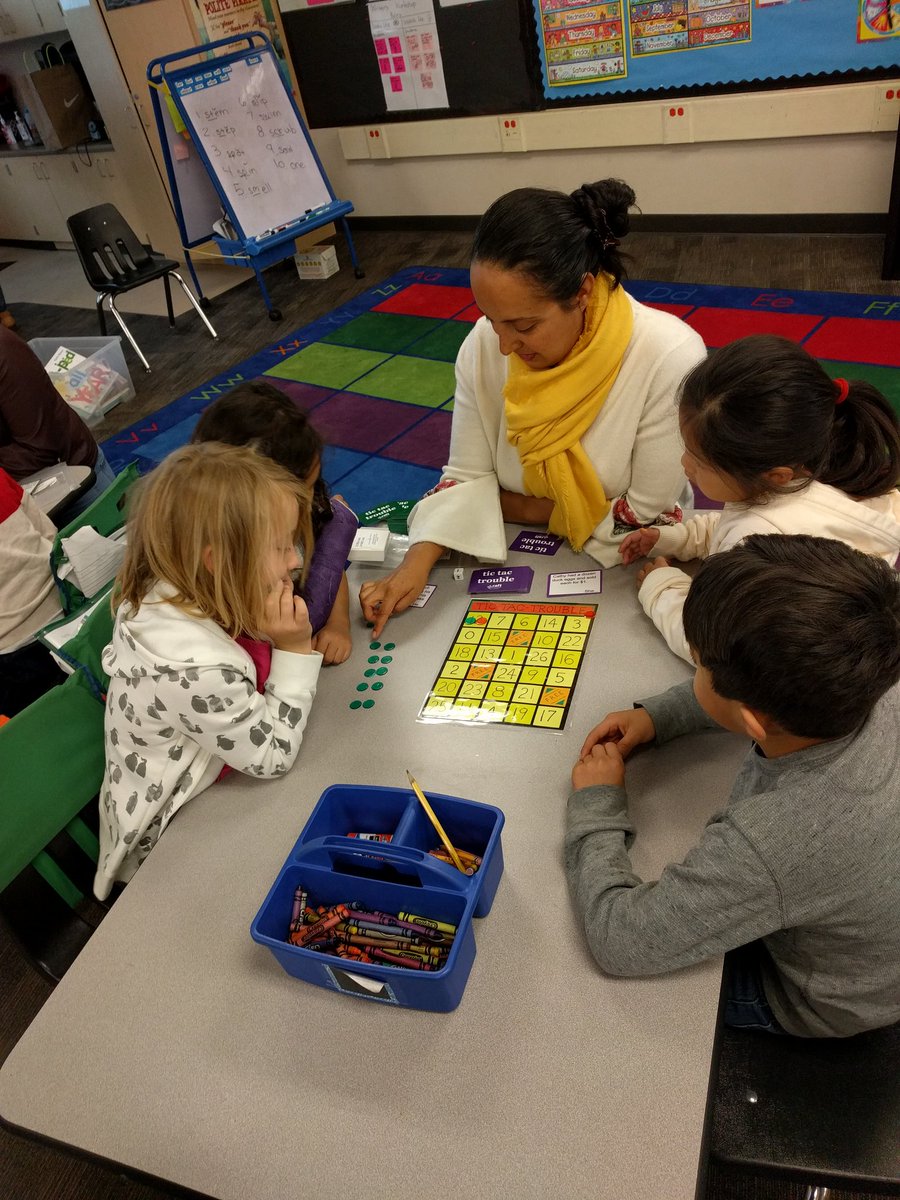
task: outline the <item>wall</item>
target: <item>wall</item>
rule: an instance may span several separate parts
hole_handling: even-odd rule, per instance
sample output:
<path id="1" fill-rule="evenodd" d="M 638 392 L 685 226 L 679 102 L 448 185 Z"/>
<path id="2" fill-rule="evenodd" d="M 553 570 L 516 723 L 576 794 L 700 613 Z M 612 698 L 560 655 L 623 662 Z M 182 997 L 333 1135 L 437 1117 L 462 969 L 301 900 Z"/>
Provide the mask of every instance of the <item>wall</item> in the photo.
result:
<path id="1" fill-rule="evenodd" d="M 479 214 L 501 192 L 523 185 L 574 188 L 584 181 L 612 175 L 628 180 L 645 214 L 823 214 L 886 213 L 900 105 L 900 84 L 889 82 L 692 99 L 674 103 L 682 115 L 670 118 L 670 102 L 651 101 L 514 115 L 521 140 L 504 148 L 504 117 L 394 123 L 374 128 L 317 129 L 314 139 L 337 195 L 352 199 L 360 216 Z"/>

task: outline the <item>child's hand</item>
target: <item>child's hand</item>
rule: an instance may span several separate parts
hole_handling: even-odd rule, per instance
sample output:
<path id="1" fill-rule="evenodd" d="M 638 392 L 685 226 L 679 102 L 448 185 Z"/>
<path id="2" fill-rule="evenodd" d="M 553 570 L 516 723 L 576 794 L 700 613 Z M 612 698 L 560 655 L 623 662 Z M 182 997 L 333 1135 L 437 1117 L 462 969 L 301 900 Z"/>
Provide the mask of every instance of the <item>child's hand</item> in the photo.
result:
<path id="1" fill-rule="evenodd" d="M 648 555 L 659 539 L 660 533 L 658 528 L 645 527 L 628 534 L 619 545 L 619 553 L 625 565 L 629 565 L 639 559 Z"/>
<path id="2" fill-rule="evenodd" d="M 616 744 L 621 758 L 625 759 L 640 744 L 651 742 L 655 737 L 655 727 L 646 709 L 638 708 L 610 713 L 588 733 L 580 752 L 580 760 L 587 759 L 596 745 Z"/>
<path id="3" fill-rule="evenodd" d="M 334 623 L 328 622 L 319 631 L 312 639 L 312 649 L 322 653 L 325 666 L 332 665 L 337 665 L 346 661 L 350 657 L 352 646 L 352 638 L 348 624 Z"/>
<path id="4" fill-rule="evenodd" d="M 638 573 L 636 579 L 637 585 L 639 588 L 650 572 L 659 569 L 667 567 L 671 565 L 670 561 L 666 557 L 658 556 L 643 566 Z"/>
<path id="5" fill-rule="evenodd" d="M 593 786 L 625 786 L 625 768 L 623 756 L 617 744 L 611 741 L 595 743 L 587 757 L 582 757 L 575 765 L 572 772 L 572 787 L 578 789 Z"/>
<path id="6" fill-rule="evenodd" d="M 270 638 L 275 648 L 284 651 L 307 654 L 312 651 L 311 639 L 312 631 L 305 601 L 293 595 L 293 583 L 288 579 L 275 587 L 269 595 L 266 606 L 266 616 L 261 633 Z"/>

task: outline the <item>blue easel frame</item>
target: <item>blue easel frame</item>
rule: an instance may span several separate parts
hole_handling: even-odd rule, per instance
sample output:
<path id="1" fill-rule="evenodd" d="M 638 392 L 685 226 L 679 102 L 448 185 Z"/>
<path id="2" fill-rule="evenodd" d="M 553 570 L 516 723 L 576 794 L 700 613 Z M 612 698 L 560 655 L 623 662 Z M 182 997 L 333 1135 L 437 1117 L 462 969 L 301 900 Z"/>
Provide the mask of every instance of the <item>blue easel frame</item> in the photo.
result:
<path id="1" fill-rule="evenodd" d="M 208 306 L 191 258 L 190 249 L 212 240 L 219 247 L 224 263 L 253 268 L 270 320 L 278 321 L 283 314 L 273 305 L 262 275 L 264 268 L 295 255 L 297 238 L 335 221 L 339 223 L 345 237 L 356 277 L 364 278 L 346 217 L 354 210 L 352 202 L 337 199 L 290 89 L 285 83 L 285 92 L 331 199 L 328 204 L 299 217 L 267 237 L 245 237 L 228 197 L 224 194 L 200 138 L 193 141 L 222 207 L 239 236 L 235 240 L 222 238 L 211 228 L 201 236 L 189 238 L 163 118 L 161 88 L 164 84 L 187 128 L 192 129 L 192 122 L 180 99 L 175 83 L 209 68 L 207 64 L 198 64 L 197 58 L 228 46 L 242 47 L 214 59 L 219 67 L 262 53 L 270 53 L 280 77 L 281 71 L 271 40 L 265 35 L 256 31 L 197 46 L 152 60 L 146 67 L 152 103 L 186 261 L 201 303 Z M 187 59 L 193 60 L 189 66 L 177 66 Z"/>

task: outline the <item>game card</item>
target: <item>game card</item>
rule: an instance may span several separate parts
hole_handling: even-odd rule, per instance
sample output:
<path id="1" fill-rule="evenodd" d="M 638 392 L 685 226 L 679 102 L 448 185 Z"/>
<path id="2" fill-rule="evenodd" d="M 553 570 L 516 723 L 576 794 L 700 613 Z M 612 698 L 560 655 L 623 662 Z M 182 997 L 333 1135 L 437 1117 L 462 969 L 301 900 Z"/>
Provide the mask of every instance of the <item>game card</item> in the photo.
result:
<path id="1" fill-rule="evenodd" d="M 602 592 L 602 570 L 598 570 L 555 573 L 549 575 L 547 585 L 547 593 L 548 597 L 571 595 L 598 594 Z"/>
<path id="2" fill-rule="evenodd" d="M 422 608 L 428 601 L 435 590 L 436 585 L 432 584 L 426 584 L 419 596 L 411 603 L 410 607 Z"/>
<path id="3" fill-rule="evenodd" d="M 510 545 L 510 549 L 516 551 L 546 555 L 555 555 L 564 540 L 560 536 L 541 531 L 522 530 Z"/>
<path id="4" fill-rule="evenodd" d="M 472 600 L 442 666 L 418 714 L 419 721 L 517 725 L 556 730 L 563 730 L 598 605 L 590 604 L 488 600 Z"/>

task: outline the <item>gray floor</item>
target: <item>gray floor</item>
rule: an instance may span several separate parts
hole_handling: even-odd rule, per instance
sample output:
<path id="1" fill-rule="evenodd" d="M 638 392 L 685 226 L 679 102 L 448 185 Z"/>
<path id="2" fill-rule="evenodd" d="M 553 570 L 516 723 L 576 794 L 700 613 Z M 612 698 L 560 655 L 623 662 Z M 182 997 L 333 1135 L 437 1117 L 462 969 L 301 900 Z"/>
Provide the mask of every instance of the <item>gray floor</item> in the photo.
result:
<path id="1" fill-rule="evenodd" d="M 254 283 L 245 283 L 216 299 L 210 314 L 220 338 L 214 343 L 193 316 L 180 317 L 173 333 L 164 318 L 137 316 L 128 322 L 154 368 L 147 376 L 131 355 L 128 359 L 138 392 L 134 400 L 112 411 L 96 434 L 106 438 L 292 330 L 312 321 L 400 268 L 411 265 L 465 266 L 470 237 L 467 233 L 359 233 L 356 243 L 368 278 L 356 282 L 340 244 L 341 273 L 323 283 L 298 282 L 290 261 L 267 272 L 267 281 L 285 319 L 276 326 L 267 319 Z M 633 278 L 672 282 L 900 295 L 900 283 L 880 280 L 882 239 L 864 236 L 847 237 L 635 234 L 627 242 Z M 160 1200 L 173 1194 L 39 1144 L 22 1140 L 0 1129 L 0 1200 Z M 50 989 L 22 959 L 4 929 L 0 928 L 0 1006 L 4 1015 L 0 1037 L 0 1058 L 5 1057 L 47 998 Z M 94 311 L 24 304 L 14 306 L 24 337 L 96 335 Z M 706 1200 L 797 1200 L 805 1194 L 801 1187 L 713 1169 Z M 831 1192 L 831 1200 L 875 1200 L 855 1193 Z"/>

